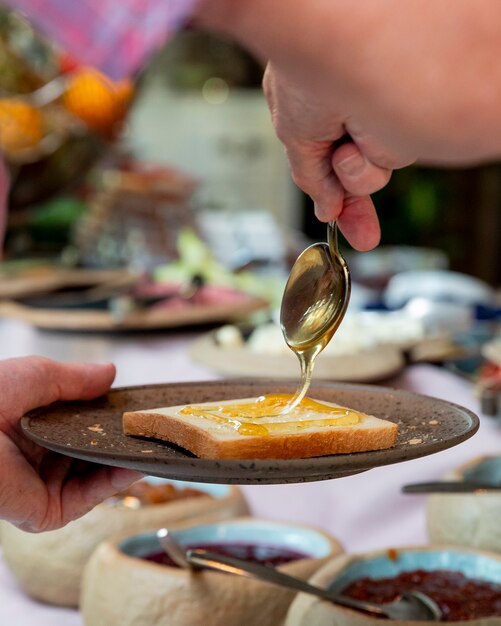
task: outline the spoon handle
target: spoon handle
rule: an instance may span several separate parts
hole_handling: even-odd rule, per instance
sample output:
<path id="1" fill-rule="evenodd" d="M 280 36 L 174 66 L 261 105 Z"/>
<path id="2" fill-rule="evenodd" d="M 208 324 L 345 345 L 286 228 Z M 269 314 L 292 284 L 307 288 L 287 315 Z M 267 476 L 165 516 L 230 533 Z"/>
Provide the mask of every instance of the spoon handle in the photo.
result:
<path id="1" fill-rule="evenodd" d="M 181 568 L 190 568 L 191 565 L 186 556 L 186 552 L 183 546 L 180 545 L 177 540 L 174 539 L 166 528 L 162 528 L 157 531 L 157 538 L 161 546 L 172 560 Z"/>
<path id="2" fill-rule="evenodd" d="M 459 481 L 438 481 L 434 482 L 429 482 L 409 484 L 402 486 L 402 493 L 413 494 L 436 493 L 473 493 L 477 491 L 482 491 L 486 490 L 497 491 L 501 490 L 501 485 L 497 486 L 497 485 Z"/>
<path id="3" fill-rule="evenodd" d="M 348 266 L 339 248 L 338 237 L 338 227 L 336 221 L 332 221 L 328 223 L 327 232 L 327 241 L 332 258 L 340 264 L 345 275 L 345 279 L 348 286 L 346 297 L 349 299 L 351 288 L 351 280 Z"/>
<path id="4" fill-rule="evenodd" d="M 334 258 L 341 257 L 339 249 L 338 240 L 338 229 L 336 221 L 332 221 L 328 223 L 327 232 L 327 239 L 330 251 Z"/>
<path id="5" fill-rule="evenodd" d="M 386 616 L 386 613 L 382 607 L 343 596 L 312 585 L 298 578 L 286 574 L 274 568 L 225 555 L 216 554 L 203 550 L 187 550 L 187 558 L 190 563 L 197 566 L 248 578 L 253 578 L 293 590 L 317 596 L 340 605 L 361 610 L 380 616 Z"/>

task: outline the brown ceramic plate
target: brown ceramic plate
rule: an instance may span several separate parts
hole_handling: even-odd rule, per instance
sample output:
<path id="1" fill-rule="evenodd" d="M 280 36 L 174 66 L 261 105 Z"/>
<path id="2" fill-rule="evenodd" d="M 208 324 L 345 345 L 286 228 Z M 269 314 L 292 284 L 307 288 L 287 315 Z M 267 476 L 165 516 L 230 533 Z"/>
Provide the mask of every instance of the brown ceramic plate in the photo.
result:
<path id="1" fill-rule="evenodd" d="M 318 383 L 311 388 L 311 397 L 338 403 L 399 423 L 398 445 L 387 450 L 291 460 L 217 460 L 198 459 L 183 449 L 164 443 L 122 435 L 121 419 L 123 412 L 164 406 L 257 396 L 264 393 L 279 392 L 292 393 L 295 389 L 294 382 L 269 382 L 253 380 L 222 381 L 153 385 L 118 388 L 97 400 L 85 402 L 61 402 L 34 411 L 24 417 L 21 423 L 23 430 L 30 439 L 52 450 L 81 459 L 138 470 L 150 475 L 190 481 L 241 484 L 266 484 L 304 482 L 336 478 L 365 471 L 374 467 L 410 460 L 452 447 L 471 437 L 478 430 L 479 420 L 473 413 L 459 405 L 420 395 L 381 387 L 333 383 Z"/>

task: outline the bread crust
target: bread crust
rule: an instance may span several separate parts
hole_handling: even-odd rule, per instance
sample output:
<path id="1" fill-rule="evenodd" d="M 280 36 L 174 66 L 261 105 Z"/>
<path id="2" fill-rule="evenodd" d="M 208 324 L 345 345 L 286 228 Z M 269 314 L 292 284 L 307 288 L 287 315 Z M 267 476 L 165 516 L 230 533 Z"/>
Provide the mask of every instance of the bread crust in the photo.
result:
<path id="1" fill-rule="evenodd" d="M 398 425 L 369 415 L 359 424 L 351 426 L 325 427 L 321 429 L 296 433 L 259 436 L 246 436 L 238 435 L 230 439 L 218 439 L 205 430 L 186 420 L 152 411 L 144 412 L 124 412 L 123 419 L 124 434 L 162 440 L 179 446 L 191 452 L 200 458 L 238 459 L 285 459 L 306 458 L 337 454 L 387 449 L 395 445 L 398 433 Z"/>

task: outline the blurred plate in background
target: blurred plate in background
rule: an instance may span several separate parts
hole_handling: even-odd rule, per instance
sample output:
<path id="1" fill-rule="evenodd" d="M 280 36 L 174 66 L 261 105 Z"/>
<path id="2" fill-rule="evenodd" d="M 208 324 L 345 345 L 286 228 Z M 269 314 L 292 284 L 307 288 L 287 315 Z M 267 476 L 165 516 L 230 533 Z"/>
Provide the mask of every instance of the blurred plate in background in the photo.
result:
<path id="1" fill-rule="evenodd" d="M 48 262 L 38 261 L 28 262 L 21 261 L 17 262 L 4 263 L 0 265 L 0 300 L 24 298 L 65 289 L 91 288 L 111 282 L 132 280 L 135 276 L 126 270 L 69 269 L 57 266 Z"/>
<path id="2" fill-rule="evenodd" d="M 122 317 L 115 315 L 107 310 L 79 309 L 54 309 L 33 307 L 11 301 L 0 302 L 0 316 L 12 318 L 26 322 L 40 329 L 49 330 L 79 332 L 114 332 L 168 329 L 195 325 L 218 324 L 230 321 L 240 320 L 253 313 L 268 306 L 268 302 L 258 298 L 251 297 L 239 303 L 227 303 L 185 307 L 181 309 L 150 308 L 134 311 Z"/>
<path id="3" fill-rule="evenodd" d="M 250 351 L 245 346 L 220 346 L 216 340 L 216 332 L 211 332 L 197 339 L 192 346 L 191 355 L 194 360 L 225 376 L 289 379 L 299 376 L 299 364 L 296 356 L 290 351 L 284 354 L 264 354 Z M 405 359 L 402 350 L 397 347 L 387 345 L 376 347 L 352 354 L 337 356 L 323 354 L 318 357 L 315 367 L 315 379 L 351 382 L 377 382 L 385 380 L 399 373 L 405 365 Z"/>

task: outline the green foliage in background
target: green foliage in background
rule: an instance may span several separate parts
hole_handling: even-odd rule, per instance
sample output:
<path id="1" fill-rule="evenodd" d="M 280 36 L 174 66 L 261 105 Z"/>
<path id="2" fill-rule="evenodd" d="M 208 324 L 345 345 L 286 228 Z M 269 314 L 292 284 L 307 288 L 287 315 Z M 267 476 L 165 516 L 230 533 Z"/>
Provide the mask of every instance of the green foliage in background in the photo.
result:
<path id="1" fill-rule="evenodd" d="M 453 263 L 464 255 L 464 226 L 460 221 L 464 219 L 457 209 L 464 206 L 464 198 L 460 198 L 464 190 L 464 172 L 455 170 L 444 170 L 415 167 L 409 167 L 394 172 L 388 185 L 372 196 L 380 219 L 382 233 L 381 246 L 413 246 L 435 248 L 443 251 Z M 313 204 L 309 198 L 305 196 L 304 219 L 304 230 L 311 239 L 318 241 L 325 239 L 325 224 L 320 223 L 314 216 Z M 341 246 L 346 250 L 352 249 L 341 237 Z"/>
<path id="2" fill-rule="evenodd" d="M 68 196 L 61 196 L 41 205 L 34 211 L 29 230 L 35 239 L 46 239 L 54 243 L 59 242 L 63 244 L 67 244 L 74 226 L 87 210 L 87 204 L 81 200 Z"/>
<path id="3" fill-rule="evenodd" d="M 458 172 L 412 167 L 394 172 L 389 185 L 372 196 L 381 221 L 383 245 L 406 245 L 430 247 L 443 250 L 451 260 L 459 253 L 462 237 L 451 228 L 450 216 L 457 204 L 458 182 Z"/>
<path id="4" fill-rule="evenodd" d="M 59 255 L 62 249 L 71 242 L 74 227 L 88 209 L 87 204 L 82 200 L 69 196 L 59 196 L 45 203 L 33 206 L 28 210 L 12 212 L 9 227 L 7 231 L 5 248 L 11 257 L 46 255 Z"/>

